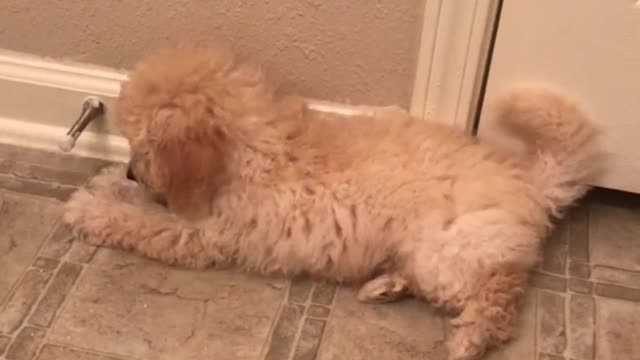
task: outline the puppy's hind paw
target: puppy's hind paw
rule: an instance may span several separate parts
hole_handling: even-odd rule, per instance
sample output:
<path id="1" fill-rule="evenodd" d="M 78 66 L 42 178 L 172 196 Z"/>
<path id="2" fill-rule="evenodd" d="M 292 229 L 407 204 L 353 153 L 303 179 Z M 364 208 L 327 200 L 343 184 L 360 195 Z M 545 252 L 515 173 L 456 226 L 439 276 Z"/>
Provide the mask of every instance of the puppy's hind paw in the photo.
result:
<path id="1" fill-rule="evenodd" d="M 409 295 L 409 291 L 406 280 L 394 274 L 383 274 L 364 284 L 358 293 L 357 298 L 360 302 L 367 303 L 378 303 L 376 304 L 387 303 L 397 301 Z"/>
<path id="2" fill-rule="evenodd" d="M 487 349 L 486 335 L 474 324 L 457 327 L 454 326 L 454 331 L 448 343 L 449 355 L 448 360 L 479 360 L 485 353 Z"/>

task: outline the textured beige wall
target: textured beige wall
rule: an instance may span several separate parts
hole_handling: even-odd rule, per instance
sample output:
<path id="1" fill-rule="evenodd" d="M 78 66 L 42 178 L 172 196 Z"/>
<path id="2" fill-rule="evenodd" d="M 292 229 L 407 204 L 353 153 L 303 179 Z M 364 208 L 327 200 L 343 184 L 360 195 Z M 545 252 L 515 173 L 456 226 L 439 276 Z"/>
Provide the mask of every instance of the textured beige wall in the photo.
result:
<path id="1" fill-rule="evenodd" d="M 282 90 L 307 96 L 359 103 L 408 105 L 413 82 L 424 0 L 157 0 L 0 0 L 0 48 L 126 69 L 142 54 L 153 48 L 186 40 L 202 43 L 216 39 L 229 42 L 241 53 L 263 63 Z"/>

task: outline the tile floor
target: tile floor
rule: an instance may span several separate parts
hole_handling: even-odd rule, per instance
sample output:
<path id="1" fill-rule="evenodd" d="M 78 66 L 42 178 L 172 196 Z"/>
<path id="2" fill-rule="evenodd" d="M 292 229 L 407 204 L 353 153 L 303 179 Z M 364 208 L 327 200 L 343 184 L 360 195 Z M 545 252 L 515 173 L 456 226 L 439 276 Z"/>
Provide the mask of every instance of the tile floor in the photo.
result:
<path id="1" fill-rule="evenodd" d="M 410 300 L 388 305 L 361 305 L 354 300 L 354 290 L 311 281 L 264 278 L 233 271 L 190 271 L 166 266 L 122 252 L 96 248 L 74 241 L 60 221 L 61 201 L 107 163 L 0 145 L 0 360 L 119 360 L 130 359 L 303 360 L 414 359 L 445 360 L 445 321 L 424 304 Z M 520 337 L 502 350 L 489 354 L 486 359 L 549 360 L 640 360 L 640 197 L 598 190 L 560 225 L 546 248 L 546 261 L 533 276 L 520 321 Z"/>

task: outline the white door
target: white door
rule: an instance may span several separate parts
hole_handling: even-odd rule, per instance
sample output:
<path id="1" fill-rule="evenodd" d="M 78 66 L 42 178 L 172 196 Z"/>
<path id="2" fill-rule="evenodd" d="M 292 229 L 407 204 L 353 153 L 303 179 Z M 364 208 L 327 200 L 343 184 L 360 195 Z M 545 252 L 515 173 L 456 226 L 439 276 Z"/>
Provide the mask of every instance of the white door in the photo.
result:
<path id="1" fill-rule="evenodd" d="M 640 0 L 504 0 L 493 55 L 486 91 L 486 99 L 490 100 L 493 95 L 512 84 L 530 82 L 552 85 L 567 92 L 584 105 L 585 110 L 593 116 L 603 130 L 604 142 L 610 157 L 608 174 L 596 185 L 616 189 L 640 193 Z M 486 114 L 486 105 L 479 124 L 479 136 L 484 137 L 498 137 Z"/>

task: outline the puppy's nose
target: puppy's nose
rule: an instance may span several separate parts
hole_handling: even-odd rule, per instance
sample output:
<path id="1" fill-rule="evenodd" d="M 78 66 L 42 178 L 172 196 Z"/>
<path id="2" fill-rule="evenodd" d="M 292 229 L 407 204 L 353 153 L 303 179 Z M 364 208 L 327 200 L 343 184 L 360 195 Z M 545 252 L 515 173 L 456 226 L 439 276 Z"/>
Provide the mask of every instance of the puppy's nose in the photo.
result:
<path id="1" fill-rule="evenodd" d="M 135 181 L 137 180 L 131 168 L 132 167 L 128 167 L 127 171 L 126 176 L 128 180 Z"/>

